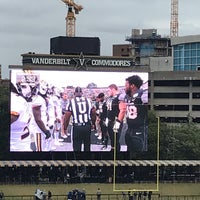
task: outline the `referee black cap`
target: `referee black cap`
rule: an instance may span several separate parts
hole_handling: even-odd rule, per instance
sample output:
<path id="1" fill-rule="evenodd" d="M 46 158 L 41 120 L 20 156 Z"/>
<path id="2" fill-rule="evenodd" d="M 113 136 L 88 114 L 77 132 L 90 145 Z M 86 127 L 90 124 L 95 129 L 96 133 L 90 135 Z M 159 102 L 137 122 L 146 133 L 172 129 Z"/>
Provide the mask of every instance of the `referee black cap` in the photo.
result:
<path id="1" fill-rule="evenodd" d="M 82 88 L 80 87 L 76 87 L 75 90 L 75 95 L 77 96 L 81 96 L 82 94 Z"/>

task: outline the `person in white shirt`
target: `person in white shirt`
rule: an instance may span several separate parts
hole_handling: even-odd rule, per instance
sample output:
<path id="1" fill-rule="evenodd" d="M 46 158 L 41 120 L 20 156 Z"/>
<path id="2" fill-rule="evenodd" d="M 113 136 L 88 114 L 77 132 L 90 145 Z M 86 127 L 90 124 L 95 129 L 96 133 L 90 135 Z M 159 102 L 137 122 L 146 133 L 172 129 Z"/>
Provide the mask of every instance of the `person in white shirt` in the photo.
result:
<path id="1" fill-rule="evenodd" d="M 54 145 L 58 146 L 62 146 L 64 144 L 62 143 L 64 140 L 60 138 L 61 130 L 62 113 L 61 102 L 61 95 L 58 88 L 57 88 L 53 86 L 52 89 L 52 95 L 50 97 L 51 101 L 52 99 L 54 113 L 53 117 L 54 121 L 54 127 L 53 131 L 54 141 Z"/>
<path id="2" fill-rule="evenodd" d="M 29 127 L 29 123 L 31 118 L 31 111 L 27 102 L 23 96 L 19 94 L 19 93 L 13 83 L 11 83 L 11 103 L 10 116 L 11 120 L 10 131 L 10 151 L 14 152 L 17 151 L 32 151 L 30 144 L 31 143 Z M 23 87 L 26 88 L 25 84 Z"/>
<path id="3" fill-rule="evenodd" d="M 40 85 L 36 85 L 35 87 L 37 87 L 32 91 L 36 91 L 31 95 L 33 95 L 32 97 L 31 106 L 33 114 L 33 118 L 31 121 L 31 125 L 30 129 L 33 134 L 34 132 L 37 150 L 38 151 L 50 151 L 51 135 L 48 124 L 47 105 L 47 103 L 45 97 L 46 97 L 47 87 L 45 90 L 44 83 L 40 81 Z"/>

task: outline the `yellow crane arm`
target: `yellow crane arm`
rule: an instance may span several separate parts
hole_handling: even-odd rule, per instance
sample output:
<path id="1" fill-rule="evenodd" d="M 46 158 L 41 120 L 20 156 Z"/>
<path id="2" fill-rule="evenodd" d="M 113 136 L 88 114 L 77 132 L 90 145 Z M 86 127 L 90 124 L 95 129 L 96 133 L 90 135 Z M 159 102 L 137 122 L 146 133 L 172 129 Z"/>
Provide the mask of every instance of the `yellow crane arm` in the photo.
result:
<path id="1" fill-rule="evenodd" d="M 73 0 L 62 0 L 63 2 L 69 6 L 72 6 L 74 9 L 76 14 L 77 14 L 84 8 L 82 6 L 75 3 L 74 2 Z"/>

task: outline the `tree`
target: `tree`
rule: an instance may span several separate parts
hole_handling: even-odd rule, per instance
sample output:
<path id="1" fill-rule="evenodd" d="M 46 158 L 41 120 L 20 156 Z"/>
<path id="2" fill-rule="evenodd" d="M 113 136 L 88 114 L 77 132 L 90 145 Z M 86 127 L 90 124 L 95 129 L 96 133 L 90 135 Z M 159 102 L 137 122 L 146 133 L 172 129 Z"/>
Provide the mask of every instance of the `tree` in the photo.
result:
<path id="1" fill-rule="evenodd" d="M 151 109 L 148 113 L 148 151 L 143 153 L 141 158 L 148 159 L 157 159 L 157 153 L 159 149 L 159 159 L 164 160 L 169 160 L 173 159 L 177 160 L 182 159 L 199 159 L 200 151 L 200 130 L 199 125 L 194 123 L 188 119 L 188 123 L 172 124 L 166 123 L 161 121 L 156 117 L 156 113 Z M 157 145 L 158 139 L 159 137 L 159 148 Z"/>
<path id="2" fill-rule="evenodd" d="M 160 159 L 167 159 L 171 160 L 188 159 L 188 160 L 193 159 L 199 159 L 200 151 L 200 130 L 199 125 L 194 123 L 190 120 L 188 118 L 188 123 L 170 124 L 165 123 L 161 123 L 160 130 Z"/>
<path id="3" fill-rule="evenodd" d="M 187 160 L 195 159 L 199 159 L 200 151 L 200 129 L 197 124 L 194 123 L 190 121 L 188 123 L 184 123 L 173 126 L 172 125 L 171 131 L 172 129 L 171 135 L 171 139 L 172 143 L 170 147 L 170 151 L 172 152 L 172 156 L 171 154 L 172 159 L 189 159 Z"/>
<path id="4" fill-rule="evenodd" d="M 0 85 L 0 123 L 0 142 L 1 140 L 0 147 L 0 159 L 7 158 L 9 150 L 9 142 L 8 144 L 9 136 L 9 125 L 10 121 L 9 108 L 9 85 Z"/>

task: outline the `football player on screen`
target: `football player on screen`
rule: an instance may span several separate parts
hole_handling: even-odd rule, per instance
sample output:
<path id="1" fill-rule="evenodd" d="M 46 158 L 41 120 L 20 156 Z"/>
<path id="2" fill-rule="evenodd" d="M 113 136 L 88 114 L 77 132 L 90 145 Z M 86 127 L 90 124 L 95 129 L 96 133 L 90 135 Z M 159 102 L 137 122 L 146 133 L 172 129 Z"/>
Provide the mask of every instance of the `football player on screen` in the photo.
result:
<path id="1" fill-rule="evenodd" d="M 59 88 L 52 86 L 51 89 L 51 94 L 49 98 L 52 99 L 53 105 L 53 111 L 55 111 L 51 114 L 53 114 L 52 120 L 53 119 L 54 126 L 53 131 L 54 145 L 58 146 L 62 146 L 64 144 L 60 142 L 65 140 L 60 138 L 61 130 L 61 123 L 62 115 L 61 100 L 61 96 Z"/>
<path id="2" fill-rule="evenodd" d="M 39 81 L 39 76 L 38 74 L 30 73 L 22 73 L 16 75 L 18 89 L 21 95 L 27 100 L 29 107 L 29 109 L 32 114 L 29 125 L 30 138 L 31 140 L 30 146 L 32 151 L 49 151 L 49 142 L 48 140 L 51 136 L 48 125 L 47 120 L 47 106 L 45 98 L 45 84 L 43 84 L 42 81 L 40 85 Z"/>
<path id="3" fill-rule="evenodd" d="M 103 145 L 101 148 L 101 150 L 106 150 L 108 146 L 108 141 L 109 137 L 106 124 L 105 123 L 107 115 L 107 109 L 106 105 L 105 94 L 103 93 L 99 93 L 96 99 L 97 99 L 96 108 L 97 117 L 99 118 L 98 122 L 99 124 L 102 138 L 101 138 Z"/>
<path id="4" fill-rule="evenodd" d="M 27 102 L 24 97 L 20 94 L 21 92 L 16 88 L 12 82 L 11 85 L 11 104 L 10 117 L 11 121 L 10 132 L 10 151 L 32 151 L 30 147 L 31 140 L 30 137 L 29 124 L 31 117 L 31 111 Z M 22 83 L 21 87 L 22 87 L 26 90 L 27 85 Z"/>
<path id="5" fill-rule="evenodd" d="M 143 101 L 142 99 L 143 91 L 141 88 L 142 84 L 143 86 L 143 81 L 140 76 L 136 75 L 132 75 L 134 76 L 131 76 L 126 79 L 125 88 L 126 95 L 125 100 L 127 106 L 126 113 L 126 117 L 128 128 L 125 135 L 125 141 L 127 145 L 127 151 L 133 153 L 137 151 L 146 151 L 147 149 L 147 107 Z"/>
<path id="6" fill-rule="evenodd" d="M 47 99 L 48 84 L 44 81 L 40 81 L 40 83 L 35 85 L 35 88 L 33 88 L 32 93 L 32 101 L 31 103 L 33 115 L 34 117 L 31 124 L 31 130 L 35 135 L 37 150 L 38 151 L 50 151 L 51 146 L 50 145 L 52 139 L 51 138 L 50 127 L 49 129 L 48 122 L 48 104 L 49 106 Z"/>
<path id="7" fill-rule="evenodd" d="M 115 151 L 114 150 L 116 145 L 116 151 L 117 152 L 119 152 L 121 149 L 121 145 L 119 139 L 120 141 L 121 132 L 123 125 L 123 121 L 125 114 L 126 110 L 126 106 L 124 102 L 123 103 L 124 97 L 124 95 L 119 92 L 118 87 L 114 84 L 112 84 L 108 86 L 108 92 L 109 96 L 107 100 L 106 99 L 107 113 L 107 118 L 105 124 L 107 124 L 107 128 L 108 132 L 111 142 L 111 151 Z M 115 135 L 116 137 L 116 144 L 115 146 Z"/>

